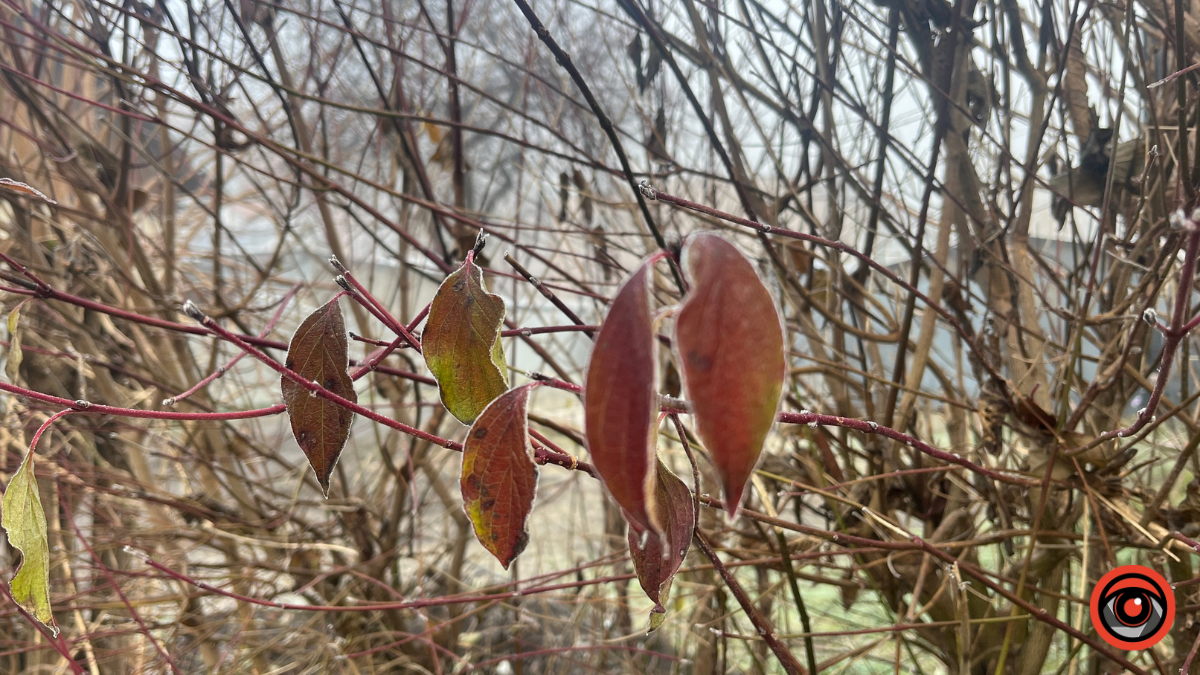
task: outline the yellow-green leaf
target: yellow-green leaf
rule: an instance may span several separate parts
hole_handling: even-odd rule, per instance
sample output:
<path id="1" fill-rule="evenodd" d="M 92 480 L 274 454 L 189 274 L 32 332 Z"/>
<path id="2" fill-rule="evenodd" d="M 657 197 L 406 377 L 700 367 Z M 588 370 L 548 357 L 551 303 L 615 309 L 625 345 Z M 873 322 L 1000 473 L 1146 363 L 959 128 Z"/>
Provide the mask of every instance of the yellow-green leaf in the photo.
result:
<path id="1" fill-rule="evenodd" d="M 460 267 L 443 281 L 431 304 L 426 328 L 422 335 L 422 349 L 426 364 L 438 383 L 442 401 L 448 411 L 465 424 L 471 424 L 492 401 L 509 389 L 509 381 L 500 336 L 505 314 L 505 303 L 499 296 L 489 293 L 484 284 L 481 267 L 469 256 Z"/>
<path id="2" fill-rule="evenodd" d="M 0 525 L 7 533 L 9 544 L 22 553 L 22 564 L 9 584 L 12 598 L 31 614 L 57 634 L 58 630 L 52 614 L 49 595 L 49 553 L 46 518 L 41 504 L 36 480 L 34 476 L 34 454 L 31 449 L 9 483 L 3 497 Z"/>

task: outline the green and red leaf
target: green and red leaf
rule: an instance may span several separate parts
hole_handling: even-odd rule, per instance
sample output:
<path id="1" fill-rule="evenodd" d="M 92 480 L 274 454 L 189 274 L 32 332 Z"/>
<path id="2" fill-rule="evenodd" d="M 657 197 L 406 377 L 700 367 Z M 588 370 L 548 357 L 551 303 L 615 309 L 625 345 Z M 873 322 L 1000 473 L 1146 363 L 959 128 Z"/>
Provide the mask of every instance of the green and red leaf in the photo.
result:
<path id="1" fill-rule="evenodd" d="M 662 528 L 661 536 L 653 531 L 643 529 L 631 523 L 628 532 L 629 551 L 640 585 L 655 605 L 651 611 L 649 632 L 658 628 L 665 618 L 665 603 L 668 598 L 672 582 L 688 551 L 696 521 L 696 515 L 692 494 L 684 482 L 673 473 L 659 459 L 655 484 L 657 519 Z"/>
<path id="2" fill-rule="evenodd" d="M 655 443 L 657 399 L 654 386 L 656 353 L 650 298 L 651 266 L 644 261 L 624 284 L 614 299 L 594 344 L 586 378 L 584 398 L 586 435 L 592 462 L 608 491 L 625 511 L 629 521 L 642 529 L 659 529 L 653 521 Z"/>
<path id="3" fill-rule="evenodd" d="M 427 366 L 438 382 L 442 402 L 450 413 L 465 424 L 471 424 L 489 403 L 508 390 L 509 384 L 506 364 L 500 339 L 505 313 L 505 303 L 499 296 L 489 293 L 484 284 L 481 268 L 470 254 L 461 266 L 444 280 L 432 302 L 422 340 L 422 349 Z"/>
<path id="4" fill-rule="evenodd" d="M 786 373 L 783 327 L 773 298 L 751 264 L 730 242 L 712 232 L 690 235 L 682 250 L 682 266 L 692 287 L 675 317 L 676 345 L 687 398 L 691 401 L 697 432 L 722 480 L 727 513 L 735 515 L 746 483 L 752 473 L 775 418 Z"/>
<path id="5" fill-rule="evenodd" d="M 348 361 L 348 345 L 346 327 L 337 297 L 307 316 L 290 341 L 285 365 L 304 378 L 349 401 L 357 403 L 357 395 L 347 371 Z M 307 457 L 324 492 L 328 494 L 329 478 L 348 438 L 354 416 L 353 412 L 334 402 L 319 396 L 285 376 L 281 381 L 281 389 L 295 438 Z"/>
<path id="6" fill-rule="evenodd" d="M 532 383 L 509 391 L 495 399 L 478 417 L 470 429 L 464 442 L 461 484 L 464 507 L 479 541 L 507 569 L 512 561 L 523 551 L 529 540 L 527 521 L 534 505 L 538 475 L 527 427 L 527 410 L 530 391 L 538 383 Z"/>

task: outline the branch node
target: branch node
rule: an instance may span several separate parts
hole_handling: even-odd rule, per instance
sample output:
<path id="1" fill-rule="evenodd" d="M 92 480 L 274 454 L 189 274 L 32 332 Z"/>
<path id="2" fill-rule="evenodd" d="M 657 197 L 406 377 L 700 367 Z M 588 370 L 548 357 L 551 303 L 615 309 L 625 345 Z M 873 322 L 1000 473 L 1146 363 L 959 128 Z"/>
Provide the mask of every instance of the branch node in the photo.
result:
<path id="1" fill-rule="evenodd" d="M 638 184 L 638 189 L 644 198 L 651 201 L 657 201 L 659 192 L 654 187 L 650 185 L 649 181 L 644 180 Z"/>

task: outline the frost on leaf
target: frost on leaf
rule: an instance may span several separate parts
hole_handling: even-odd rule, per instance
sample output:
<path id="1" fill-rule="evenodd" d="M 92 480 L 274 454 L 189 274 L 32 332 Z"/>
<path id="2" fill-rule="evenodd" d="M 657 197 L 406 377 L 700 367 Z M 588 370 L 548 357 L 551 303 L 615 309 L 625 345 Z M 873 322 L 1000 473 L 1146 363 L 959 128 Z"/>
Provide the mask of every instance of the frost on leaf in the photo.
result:
<path id="1" fill-rule="evenodd" d="M 775 417 L 786 372 L 783 329 L 774 300 L 749 261 L 732 244 L 714 233 L 701 233 L 690 236 L 682 249 L 682 267 L 692 287 L 675 318 L 676 345 L 686 393 L 692 404 L 697 431 L 723 483 L 726 511 L 735 515 L 745 486 L 756 464 Z"/>
<path id="2" fill-rule="evenodd" d="M 56 636 L 58 631 L 51 609 L 49 593 L 49 550 L 47 536 L 47 525 L 34 472 L 34 452 L 30 450 L 13 476 L 4 492 L 0 514 L 0 526 L 6 531 L 10 545 L 22 553 L 22 564 L 10 583 L 10 591 L 14 600 L 39 621 L 53 630 Z"/>
<path id="3" fill-rule="evenodd" d="M 682 564 L 690 545 L 696 517 L 692 496 L 685 483 L 667 468 L 661 461 L 657 461 L 655 486 L 657 521 L 662 525 L 662 535 L 640 528 L 630 522 L 628 537 L 630 553 L 639 582 L 645 593 L 655 604 L 649 616 L 649 632 L 657 629 L 665 619 L 665 603 L 668 598 L 674 576 Z"/>
<path id="4" fill-rule="evenodd" d="M 0 178 L 0 190 L 18 194 L 26 197 L 30 197 L 52 205 L 57 204 L 57 202 L 35 188 L 25 183 L 8 178 Z"/>
<path id="5" fill-rule="evenodd" d="M 651 266 L 644 261 L 624 284 L 612 302 L 594 345 L 586 377 L 584 398 L 586 439 L 593 464 L 608 491 L 625 512 L 629 521 L 642 529 L 659 529 L 653 523 L 654 477 L 656 396 L 654 386 L 656 356 L 650 300 Z"/>
<path id="6" fill-rule="evenodd" d="M 336 297 L 309 315 L 296 331 L 290 342 L 285 365 L 307 380 L 313 382 L 351 402 L 357 403 L 357 395 L 347 371 L 348 361 L 348 340 L 342 312 Z M 348 438 L 354 415 L 352 411 L 334 402 L 313 394 L 310 390 L 284 376 L 281 381 L 281 389 L 295 438 L 307 457 L 324 492 L 328 494 L 329 478 Z"/>
<path id="7" fill-rule="evenodd" d="M 465 509 L 480 543 L 507 569 L 512 561 L 523 551 L 529 540 L 527 523 L 535 498 L 538 474 L 527 430 L 527 409 L 530 390 L 537 385 L 533 383 L 512 390 L 495 399 L 477 418 L 464 440 L 461 486 Z"/>
<path id="8" fill-rule="evenodd" d="M 428 367 L 438 383 L 442 402 L 450 413 L 465 424 L 471 424 L 489 403 L 508 390 L 509 382 L 500 336 L 505 314 L 505 303 L 499 296 L 489 293 L 485 287 L 480 266 L 474 262 L 473 255 L 469 254 L 463 264 L 443 281 L 432 302 L 422 340 L 422 350 Z"/>

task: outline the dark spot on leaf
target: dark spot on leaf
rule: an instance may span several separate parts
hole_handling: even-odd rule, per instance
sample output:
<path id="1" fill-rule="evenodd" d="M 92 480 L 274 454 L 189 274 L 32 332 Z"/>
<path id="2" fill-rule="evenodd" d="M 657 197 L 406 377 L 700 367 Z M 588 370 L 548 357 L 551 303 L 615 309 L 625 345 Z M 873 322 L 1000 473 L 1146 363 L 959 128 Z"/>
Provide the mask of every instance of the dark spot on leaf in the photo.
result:
<path id="1" fill-rule="evenodd" d="M 513 554 L 514 558 L 522 552 L 528 545 L 530 537 L 527 531 L 522 531 L 518 536 L 513 546 Z"/>
<path id="2" fill-rule="evenodd" d="M 687 364 L 695 369 L 703 371 L 709 371 L 712 367 L 712 359 L 704 354 L 694 351 L 690 351 L 686 356 Z"/>
<path id="3" fill-rule="evenodd" d="M 474 438 L 481 440 L 486 438 L 488 433 L 488 428 L 480 428 L 475 430 L 473 434 Z"/>
<path id="4" fill-rule="evenodd" d="M 328 390 L 333 390 L 337 385 L 337 380 L 332 377 L 327 377 L 323 383 L 323 387 Z"/>

